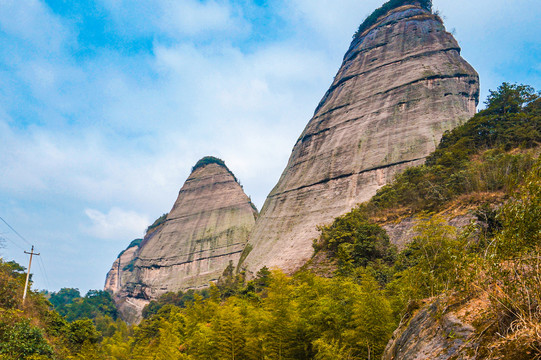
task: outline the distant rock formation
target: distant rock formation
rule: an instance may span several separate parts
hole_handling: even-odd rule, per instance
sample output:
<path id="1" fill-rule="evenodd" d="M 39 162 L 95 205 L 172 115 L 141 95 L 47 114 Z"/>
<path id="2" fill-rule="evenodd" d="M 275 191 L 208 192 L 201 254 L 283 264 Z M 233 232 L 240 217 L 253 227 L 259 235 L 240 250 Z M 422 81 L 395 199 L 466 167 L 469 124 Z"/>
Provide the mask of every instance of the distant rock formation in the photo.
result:
<path id="1" fill-rule="evenodd" d="M 148 232 L 138 248 L 130 247 L 118 257 L 108 275 L 105 289 L 112 291 L 123 318 L 131 322 L 137 322 L 140 318 L 143 307 L 151 300 L 166 292 L 205 287 L 212 281 L 216 281 L 230 262 L 237 263 L 255 223 L 257 211 L 235 177 L 220 159 L 206 156 L 197 163 L 183 186 L 173 207 L 163 223 Z"/>
<path id="2" fill-rule="evenodd" d="M 263 266 L 277 267 L 291 273 L 304 264 L 312 255 L 312 241 L 318 234 L 315 226 L 331 222 L 336 217 L 347 212 L 358 203 L 368 200 L 379 189 L 405 168 L 423 163 L 426 156 L 435 149 L 443 133 L 466 121 L 475 113 L 479 95 L 478 73 L 460 56 L 460 47 L 451 34 L 446 31 L 440 18 L 430 12 L 430 1 L 393 1 L 376 11 L 359 29 L 330 88 L 322 99 L 310 121 L 296 143 L 288 163 L 278 183 L 267 198 L 246 249 L 246 259 L 238 265 L 254 273 Z"/>
<path id="3" fill-rule="evenodd" d="M 107 274 L 104 289 L 113 293 L 117 293 L 121 289 L 122 285 L 122 276 L 125 271 L 129 271 L 128 267 L 133 261 L 141 243 L 143 239 L 135 239 L 129 244 L 127 248 L 120 253 L 117 258 L 114 262 L 110 270 Z"/>

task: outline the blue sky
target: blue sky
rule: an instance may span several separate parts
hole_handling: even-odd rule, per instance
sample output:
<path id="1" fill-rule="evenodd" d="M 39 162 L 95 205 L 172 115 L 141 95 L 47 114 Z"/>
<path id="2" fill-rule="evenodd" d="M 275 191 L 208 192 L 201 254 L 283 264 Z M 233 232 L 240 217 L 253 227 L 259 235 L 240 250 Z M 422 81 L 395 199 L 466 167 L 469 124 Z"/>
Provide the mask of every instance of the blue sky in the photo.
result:
<path id="1" fill-rule="evenodd" d="M 41 261 L 33 265 L 35 287 L 57 290 L 61 287 L 102 288 L 107 271 L 119 252 L 161 214 L 169 211 L 191 168 L 201 156 L 214 155 L 224 159 L 259 208 L 281 174 L 295 142 L 336 73 L 356 27 L 384 0 L 150 0 L 138 1 L 116 0 L 1 0 L 0 13 L 0 215 L 41 253 Z M 447 29 L 455 34 L 463 50 L 462 54 L 480 73 L 483 99 L 503 81 L 529 84 L 541 90 L 541 3 L 537 0 L 434 0 L 434 7 L 442 13 Z M 21 252 L 30 246 L 0 221 L 0 237 L 4 238 L 1 256 L 26 264 L 28 258 Z"/>

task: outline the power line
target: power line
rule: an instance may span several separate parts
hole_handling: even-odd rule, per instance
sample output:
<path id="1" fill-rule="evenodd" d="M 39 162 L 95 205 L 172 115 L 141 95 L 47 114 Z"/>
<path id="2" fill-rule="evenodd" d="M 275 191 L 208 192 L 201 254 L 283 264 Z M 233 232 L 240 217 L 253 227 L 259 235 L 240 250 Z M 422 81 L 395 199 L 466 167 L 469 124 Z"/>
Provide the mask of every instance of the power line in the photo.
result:
<path id="1" fill-rule="evenodd" d="M 47 284 L 47 288 L 49 289 L 51 288 L 50 285 L 48 278 L 47 273 L 45 270 L 45 266 L 43 261 L 41 256 L 40 258 L 39 256 L 38 261 L 39 259 L 38 264 L 43 273 L 45 280 Z"/>
<path id="2" fill-rule="evenodd" d="M 22 250 L 27 254 L 31 254 L 30 261 L 31 265 L 31 261 L 32 255 L 40 255 L 38 254 L 33 253 L 34 247 L 31 243 L 18 232 L 5 220 L 1 217 L 0 216 L 0 220 L 6 224 L 17 236 L 25 242 L 32 247 L 31 253 L 26 252 L 25 249 L 15 242 L 8 237 L 2 236 L 0 236 L 0 239 L 4 239 L 7 240 Z M 43 274 L 48 287 L 49 288 L 50 288 L 50 284 L 48 278 L 47 273 L 45 269 L 45 266 L 41 257 L 38 257 L 38 265 L 40 268 Z M 28 275 L 30 272 L 30 267 L 28 270 Z"/>
<path id="3" fill-rule="evenodd" d="M 9 238 L 9 237 L 4 236 L 0 236 L 0 239 L 6 240 L 8 241 L 20 249 L 24 251 L 25 249 L 17 243 Z"/>
<path id="4" fill-rule="evenodd" d="M 29 245 L 32 246 L 32 244 L 21 235 L 8 223 L 1 217 L 0 216 L 0 220 L 1 220 L 17 235 L 24 241 Z"/>

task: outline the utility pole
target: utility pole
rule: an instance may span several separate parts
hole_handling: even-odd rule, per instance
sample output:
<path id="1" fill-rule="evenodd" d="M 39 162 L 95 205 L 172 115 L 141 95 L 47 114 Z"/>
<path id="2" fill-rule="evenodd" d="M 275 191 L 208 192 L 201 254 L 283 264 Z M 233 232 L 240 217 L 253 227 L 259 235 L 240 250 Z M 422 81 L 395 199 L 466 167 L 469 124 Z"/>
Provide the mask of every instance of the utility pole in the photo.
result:
<path id="1" fill-rule="evenodd" d="M 39 253 L 34 253 L 34 247 L 32 244 L 31 251 L 32 252 L 28 252 L 24 251 L 25 254 L 29 254 L 30 256 L 29 264 L 27 272 L 26 280 L 25 285 L 23 296 L 23 304 L 24 304 L 27 292 L 27 290 L 29 279 L 30 272 L 32 260 L 33 255 L 39 256 L 41 254 Z"/>

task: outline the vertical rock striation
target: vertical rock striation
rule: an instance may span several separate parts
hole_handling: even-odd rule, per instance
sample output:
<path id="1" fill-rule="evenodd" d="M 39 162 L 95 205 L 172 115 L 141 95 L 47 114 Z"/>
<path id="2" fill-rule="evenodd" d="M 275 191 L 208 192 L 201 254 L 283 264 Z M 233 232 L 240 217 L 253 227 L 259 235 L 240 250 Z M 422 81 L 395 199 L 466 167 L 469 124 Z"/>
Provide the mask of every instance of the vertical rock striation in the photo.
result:
<path id="1" fill-rule="evenodd" d="M 142 308 L 151 300 L 166 292 L 205 287 L 212 281 L 217 280 L 230 261 L 237 262 L 255 223 L 257 212 L 235 177 L 221 160 L 207 156 L 197 163 L 183 186 L 173 207 L 161 225 L 147 234 L 139 246 L 128 259 L 130 248 L 117 259 L 123 263 L 130 260 L 120 273 L 121 286 L 115 285 L 114 276 L 119 271 L 114 269 L 114 264 L 106 283 L 106 289 L 112 290 L 123 318 L 131 322 L 137 322 L 140 318 Z"/>
<path id="2" fill-rule="evenodd" d="M 240 266 L 254 272 L 263 266 L 278 267 L 289 273 L 298 269 L 312 254 L 312 239 L 317 236 L 316 225 L 328 223 L 360 202 L 366 201 L 382 186 L 392 180 L 395 174 L 410 166 L 422 164 L 427 155 L 435 149 L 444 131 L 449 130 L 464 122 L 474 114 L 478 103 L 479 85 L 477 72 L 460 56 L 460 48 L 453 36 L 445 30 L 441 19 L 416 1 L 400 1 L 401 6 L 391 8 L 388 3 L 382 16 L 361 26 L 344 58 L 343 63 L 331 86 L 319 104 L 314 115 L 295 144 L 289 161 L 278 183 L 268 196 L 246 249 L 247 258 Z"/>
<path id="3" fill-rule="evenodd" d="M 120 253 L 107 274 L 105 283 L 104 290 L 116 293 L 120 291 L 122 286 L 122 277 L 124 272 L 129 271 L 129 266 L 134 259 L 141 243 L 143 239 L 135 239 L 129 244 L 127 248 Z"/>

